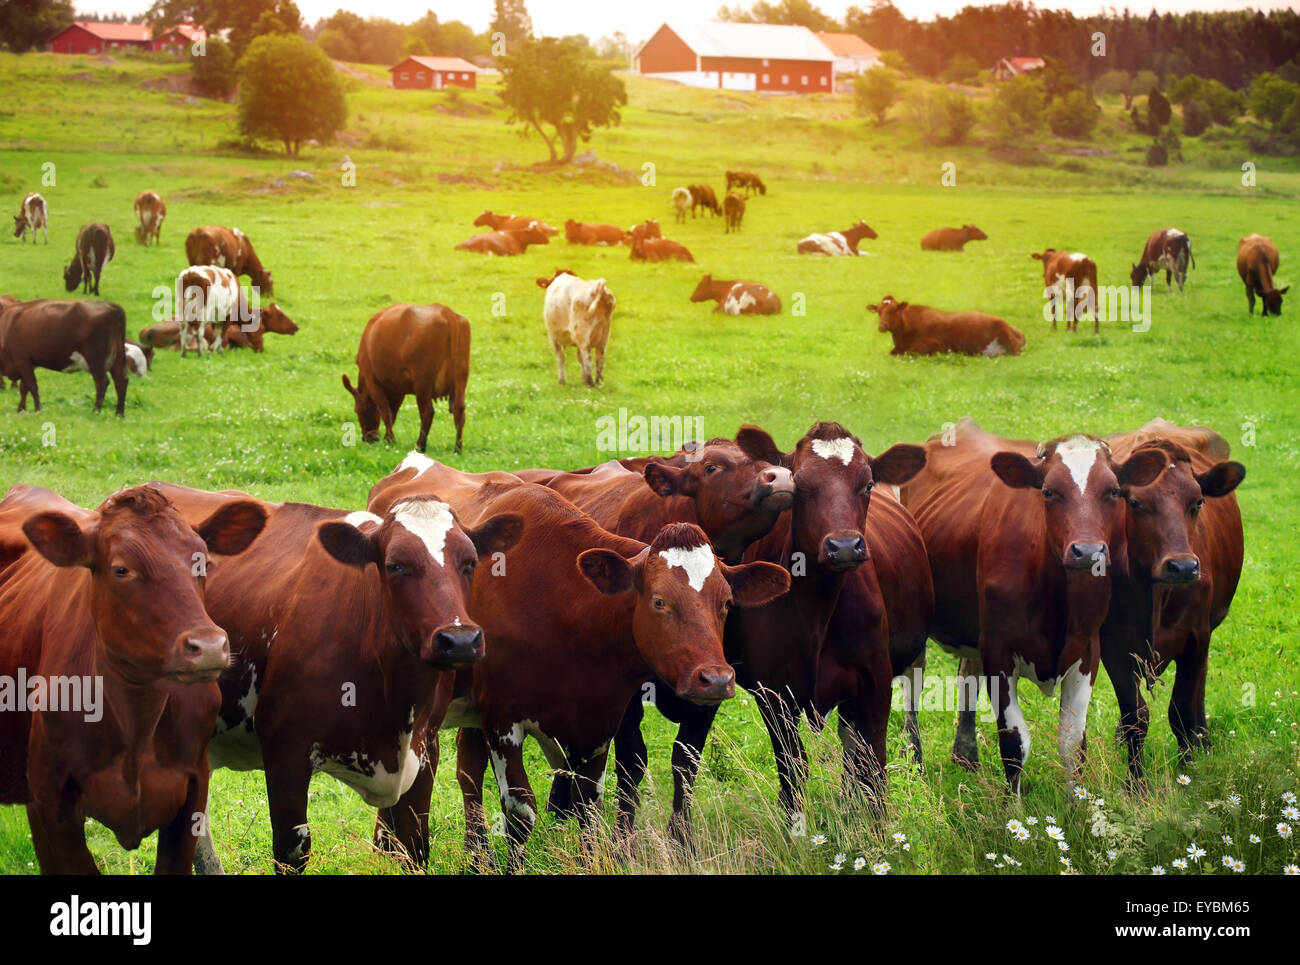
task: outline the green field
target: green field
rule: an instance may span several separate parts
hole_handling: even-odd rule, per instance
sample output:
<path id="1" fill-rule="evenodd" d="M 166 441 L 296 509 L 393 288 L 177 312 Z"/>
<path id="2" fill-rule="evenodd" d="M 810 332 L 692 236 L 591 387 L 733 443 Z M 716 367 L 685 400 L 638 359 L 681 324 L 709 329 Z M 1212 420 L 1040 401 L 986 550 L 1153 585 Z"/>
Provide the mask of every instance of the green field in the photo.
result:
<path id="1" fill-rule="evenodd" d="M 1006 795 L 992 723 L 979 724 L 984 768 L 974 775 L 949 764 L 954 715 L 922 712 L 926 772 L 903 763 L 897 718 L 891 725 L 888 816 L 878 824 L 842 799 L 835 727 L 809 739 L 808 835 L 788 837 L 778 820 L 771 746 L 748 694 L 724 705 L 706 753 L 696 797 L 697 858 L 686 864 L 666 843 L 672 728 L 651 713 L 646 732 L 653 757 L 631 870 L 826 872 L 839 852 L 903 872 L 1056 873 L 1061 853 L 1041 832 L 1019 845 L 1003 827 L 1010 818 L 1054 816 L 1067 834 L 1073 871 L 1146 873 L 1198 842 L 1210 855 L 1187 873 L 1225 873 L 1223 854 L 1245 860 L 1247 872 L 1275 874 L 1297 861 L 1296 838 L 1279 838 L 1280 794 L 1296 788 L 1300 715 L 1294 534 L 1300 526 L 1296 301 L 1282 318 L 1249 317 L 1234 265 L 1237 239 L 1253 231 L 1272 236 L 1283 253 L 1279 284 L 1293 280 L 1300 219 L 1300 161 L 1245 154 L 1235 141 L 1184 140 L 1185 165 L 1146 169 L 1113 104 L 1091 146 L 1116 153 L 1079 159 L 1066 144 L 1047 144 L 1040 166 L 992 161 L 984 145 L 926 149 L 906 116 L 879 129 L 864 125 L 845 96 L 799 98 L 692 91 L 631 78 L 623 125 L 591 142 L 598 154 L 638 177 L 599 168 L 534 169 L 545 146 L 510 132 L 489 88 L 465 95 L 390 91 L 376 68 L 351 68 L 348 127 L 336 145 L 308 149 L 297 159 L 235 151 L 234 107 L 151 88 L 179 70 L 142 61 L 0 55 L 0 197 L 13 214 L 26 191 L 40 190 L 51 208 L 50 246 L 0 239 L 0 293 L 56 298 L 81 223 L 109 222 L 119 251 L 104 273 L 100 296 L 125 306 L 130 334 L 150 323 L 155 291 L 184 268 L 183 235 L 193 225 L 230 224 L 245 230 L 276 277 L 276 300 L 302 327 L 296 337 L 267 336 L 267 351 L 203 359 L 162 352 L 149 379 L 131 381 L 125 419 L 92 414 L 90 378 L 39 371 L 43 411 L 16 414 L 17 392 L 0 391 L 0 486 L 35 482 L 91 506 L 119 487 L 154 479 L 356 509 L 413 444 L 419 419 L 409 399 L 396 425 L 397 445 L 348 445 L 354 412 L 339 375 L 354 375 L 356 340 L 370 314 L 394 301 L 444 302 L 472 321 L 473 350 L 463 457 L 445 410 L 434 419 L 428 455 L 466 470 L 585 466 L 623 453 L 598 452 L 596 420 L 626 407 L 630 414 L 699 417 L 709 437 L 755 422 L 788 448 L 818 418 L 842 421 L 875 453 L 898 441 L 919 442 L 965 415 L 1004 435 L 1039 438 L 1134 428 L 1154 416 L 1217 428 L 1249 471 L 1238 495 L 1246 527 L 1246 567 L 1230 617 L 1215 635 L 1206 694 L 1214 750 L 1180 771 L 1165 715 L 1172 672 L 1151 695 L 1150 798 L 1126 796 L 1110 682 L 1100 682 L 1091 708 L 1085 787 L 1104 798 L 1105 825 L 1094 824 L 1095 805 L 1070 802 L 1055 750 L 1056 701 L 1021 688 L 1034 743 L 1020 803 Z M 1156 286 L 1149 332 L 1115 322 L 1069 334 L 1044 322 L 1041 269 L 1028 255 L 1049 246 L 1090 253 L 1104 285 L 1123 285 L 1149 231 L 1170 223 L 1189 232 L 1197 263 L 1182 294 Z M 626 250 L 571 247 L 561 238 L 509 261 L 452 251 L 482 209 L 628 224 L 652 216 L 694 252 L 698 265 L 632 264 Z M 886 295 L 943 308 L 988 310 L 1027 332 L 1023 357 L 897 359 L 864 306 Z M 602 386 L 582 387 L 571 354 L 568 386 L 558 386 L 534 279 L 560 267 L 607 280 L 618 299 Z M 368 846 L 373 813 L 344 786 L 319 775 L 312 785 L 313 873 L 397 872 Z M 261 774 L 216 773 L 210 809 L 217 848 L 229 872 L 270 872 L 270 832 Z M 770 191 L 751 202 L 740 234 L 724 235 L 721 218 L 672 223 L 670 189 L 703 178 L 719 188 L 725 167 L 759 170 Z M 788 308 L 777 318 L 726 318 L 687 298 L 704 271 L 767 283 Z M 431 871 L 461 871 L 461 804 L 449 757 L 443 760 L 434 793 Z M 858 260 L 797 256 L 794 243 L 809 232 L 844 228 L 861 216 L 880 233 Z M 526 870 L 552 874 L 576 869 L 577 828 L 541 817 Z M 0 873 L 35 871 L 23 808 L 0 807 Z M 131 201 L 142 188 L 158 190 L 169 206 L 160 249 L 133 243 Z M 918 239 L 931 227 L 976 222 L 990 237 L 958 255 L 920 253 Z M 107 871 L 151 871 L 152 843 L 125 854 L 104 827 L 88 827 L 93 849 Z M 530 773 L 540 796 L 549 784 L 544 759 L 530 744 Z M 934 647 L 930 671 L 953 674 L 956 662 Z M 344 153 L 357 165 L 355 188 L 341 184 Z M 1242 162 L 1256 164 L 1258 186 L 1241 187 Z M 955 163 L 957 186 L 940 187 L 941 164 Z M 300 166 L 315 180 L 272 183 Z M 55 184 L 41 186 L 45 163 L 54 163 Z M 807 314 L 789 313 L 800 292 Z M 653 163 L 653 187 L 638 178 Z"/>

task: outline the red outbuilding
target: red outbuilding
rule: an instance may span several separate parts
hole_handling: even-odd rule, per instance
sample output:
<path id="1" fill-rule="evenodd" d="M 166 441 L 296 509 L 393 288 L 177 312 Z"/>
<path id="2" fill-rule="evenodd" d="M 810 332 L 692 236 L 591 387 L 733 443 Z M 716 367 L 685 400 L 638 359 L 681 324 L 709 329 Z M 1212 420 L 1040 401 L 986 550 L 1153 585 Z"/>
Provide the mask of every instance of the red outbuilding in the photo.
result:
<path id="1" fill-rule="evenodd" d="M 717 22 L 691 24 L 665 23 L 636 51 L 637 69 L 642 74 L 675 80 L 692 86 L 728 89 L 808 93 L 832 91 L 834 55 L 812 30 L 802 26 Z"/>
<path id="2" fill-rule="evenodd" d="M 70 54 L 101 54 L 111 50 L 132 47 L 148 50 L 153 48 L 151 27 L 146 24 L 115 23 L 86 21 L 75 21 L 52 36 L 49 41 L 52 52 Z"/>
<path id="3" fill-rule="evenodd" d="M 452 86 L 475 90 L 478 67 L 459 57 L 429 56 L 410 56 L 388 69 L 393 76 L 392 84 L 395 89 L 441 89 Z"/>

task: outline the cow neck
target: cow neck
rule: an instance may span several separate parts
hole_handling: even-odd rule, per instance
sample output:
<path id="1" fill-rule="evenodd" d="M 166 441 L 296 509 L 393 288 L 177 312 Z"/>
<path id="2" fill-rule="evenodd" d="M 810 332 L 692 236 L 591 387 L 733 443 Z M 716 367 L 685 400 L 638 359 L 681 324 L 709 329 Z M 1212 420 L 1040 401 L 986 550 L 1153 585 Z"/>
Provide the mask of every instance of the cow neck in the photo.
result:
<path id="1" fill-rule="evenodd" d="M 629 679 L 641 682 L 651 679 L 656 672 L 641 652 L 636 639 L 633 625 L 637 596 L 633 591 L 611 596 L 601 594 L 601 609 L 607 620 L 607 634 L 600 642 L 601 652 L 610 653 L 608 647 L 615 645 L 618 649 L 614 655 L 627 662 Z M 646 543 L 605 531 L 592 521 L 590 525 L 604 535 L 594 540 L 587 540 L 584 547 L 609 549 L 628 559 L 634 558 L 647 548 Z"/>
<path id="2" fill-rule="evenodd" d="M 160 678 L 129 679 L 122 662 L 113 660 L 96 629 L 92 674 L 104 680 L 104 698 L 109 712 L 119 728 L 125 752 L 121 763 L 125 784 L 138 793 L 139 766 L 141 758 L 151 756 L 154 736 L 170 695 L 164 688 Z"/>

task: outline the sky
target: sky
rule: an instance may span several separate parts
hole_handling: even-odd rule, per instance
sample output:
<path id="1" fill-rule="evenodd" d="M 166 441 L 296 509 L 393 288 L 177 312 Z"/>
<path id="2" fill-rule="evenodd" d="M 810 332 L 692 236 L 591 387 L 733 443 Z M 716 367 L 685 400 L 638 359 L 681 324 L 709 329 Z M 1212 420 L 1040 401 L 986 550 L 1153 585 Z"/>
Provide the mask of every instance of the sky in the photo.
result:
<path id="1" fill-rule="evenodd" d="M 585 34 L 592 40 L 621 31 L 634 43 L 645 39 L 665 20 L 697 21 L 710 19 L 724 0 L 657 0 L 653 4 L 635 0 L 526 0 L 536 33 L 547 35 Z M 486 29 L 492 17 L 493 0 L 296 0 L 306 22 L 313 23 L 342 7 L 367 17 L 376 16 L 409 23 L 431 8 L 441 20 L 461 20 L 479 32 Z M 1195 10 L 1284 9 L 1294 5 L 1294 0 L 1131 0 L 1129 9 L 1144 15 L 1154 8 L 1163 13 Z M 968 0 L 895 0 L 895 5 L 911 19 L 931 19 L 937 15 L 949 15 L 972 3 Z M 78 11 L 135 14 L 148 9 L 152 0 L 74 0 Z M 1111 7 L 1122 9 L 1125 3 L 1101 0 L 1039 0 L 1039 8 L 1064 8 L 1083 16 Z M 815 4 L 830 16 L 840 20 L 849 6 L 868 7 L 870 0 L 824 0 Z M 726 6 L 751 5 L 747 0 L 728 0 Z"/>

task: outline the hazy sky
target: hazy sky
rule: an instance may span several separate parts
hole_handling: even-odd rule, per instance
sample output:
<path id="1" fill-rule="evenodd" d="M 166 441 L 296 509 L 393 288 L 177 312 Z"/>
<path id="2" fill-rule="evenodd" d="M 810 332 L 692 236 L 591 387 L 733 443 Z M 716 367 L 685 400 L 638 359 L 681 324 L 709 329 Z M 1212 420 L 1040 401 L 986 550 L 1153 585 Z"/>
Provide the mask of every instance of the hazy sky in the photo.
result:
<path id="1" fill-rule="evenodd" d="M 633 42 L 646 39 L 664 20 L 708 20 L 722 4 L 722 0 L 658 0 L 652 3 L 628 0 L 526 0 L 537 33 L 552 35 L 582 33 L 594 39 L 621 29 Z M 479 31 L 486 29 L 492 16 L 493 0 L 296 0 L 306 22 L 312 23 L 342 7 L 365 16 L 380 16 L 407 23 L 431 8 L 441 20 L 459 19 Z M 1168 11 L 1290 8 L 1296 0 L 1132 0 L 1130 10 L 1145 15 L 1153 7 L 1161 12 Z M 948 15 L 970 4 L 967 0 L 895 0 L 895 5 L 910 18 L 929 19 L 938 14 Z M 82 11 L 137 13 L 147 10 L 151 0 L 80 0 L 74 5 Z M 1107 8 L 1125 5 L 1101 0 L 1041 0 L 1039 8 L 1067 8 L 1082 16 Z M 816 6 L 838 20 L 851 5 L 868 6 L 871 0 L 825 0 Z M 731 0 L 726 5 L 735 6 L 738 0 Z"/>

